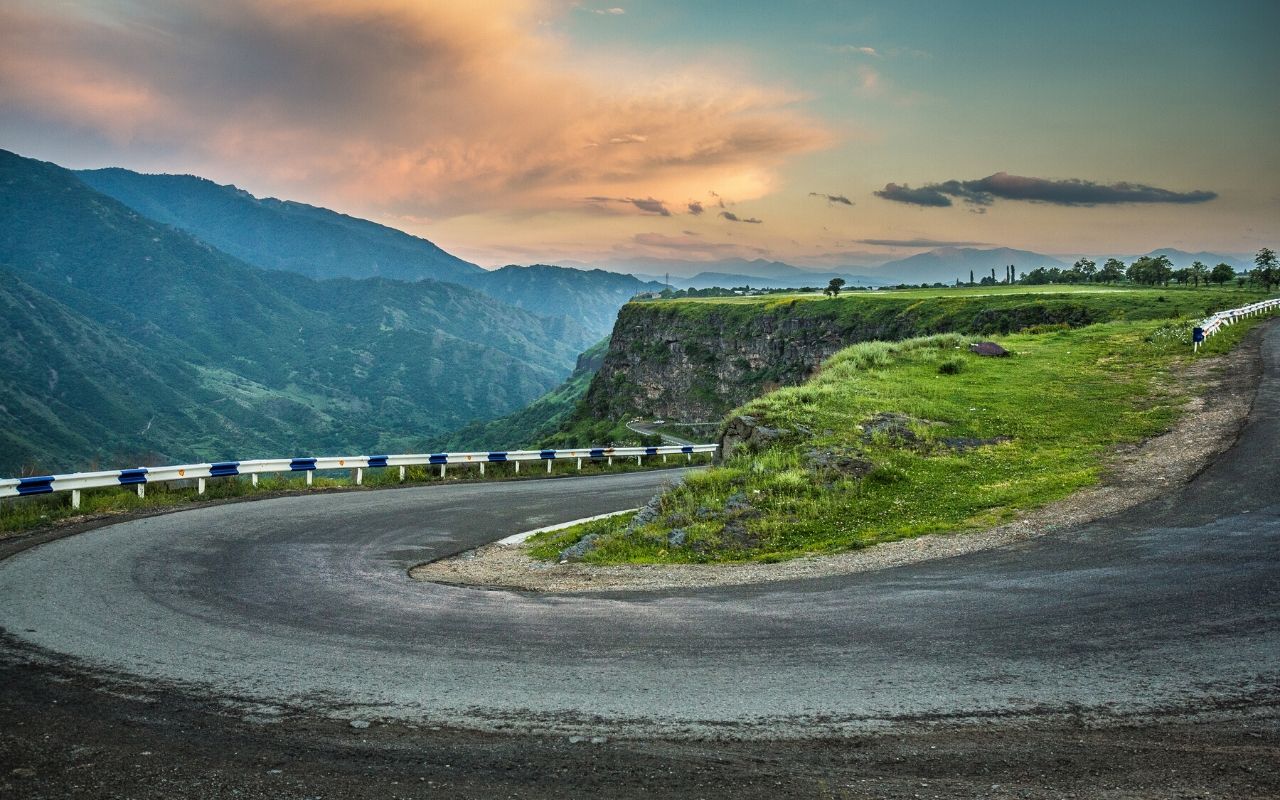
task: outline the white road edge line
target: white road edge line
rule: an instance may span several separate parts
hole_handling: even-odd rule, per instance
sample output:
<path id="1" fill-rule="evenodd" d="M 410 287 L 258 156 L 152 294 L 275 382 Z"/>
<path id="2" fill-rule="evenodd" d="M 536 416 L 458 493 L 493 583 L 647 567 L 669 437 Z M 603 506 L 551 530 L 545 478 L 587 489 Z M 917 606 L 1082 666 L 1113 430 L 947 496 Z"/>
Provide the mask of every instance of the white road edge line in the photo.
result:
<path id="1" fill-rule="evenodd" d="M 554 525 L 515 534 L 499 540 L 497 544 L 507 546 L 519 544 L 536 534 L 564 529 L 580 524 L 608 518 L 619 515 L 638 511 L 640 507 L 636 507 L 574 520 Z"/>

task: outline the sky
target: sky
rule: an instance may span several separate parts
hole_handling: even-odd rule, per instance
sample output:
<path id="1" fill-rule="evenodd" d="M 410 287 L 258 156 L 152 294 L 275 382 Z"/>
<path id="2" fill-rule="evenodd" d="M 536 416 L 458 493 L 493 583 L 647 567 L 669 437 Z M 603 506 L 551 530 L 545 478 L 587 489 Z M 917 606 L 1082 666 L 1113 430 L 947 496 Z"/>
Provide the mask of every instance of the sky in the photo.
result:
<path id="1" fill-rule="evenodd" d="M 1280 244 L 1280 2 L 824 2 L 712 2 L 500 0 L 164 0 L 1 0 L 0 5 L 0 147 L 74 168 L 121 166 L 141 171 L 196 174 L 252 192 L 321 205 L 410 231 L 483 266 L 571 261 L 608 264 L 641 257 L 678 259 L 765 258 L 825 267 L 875 263 L 937 246 L 1007 246 L 1054 254 L 1139 254 L 1160 246 L 1238 254 Z"/>

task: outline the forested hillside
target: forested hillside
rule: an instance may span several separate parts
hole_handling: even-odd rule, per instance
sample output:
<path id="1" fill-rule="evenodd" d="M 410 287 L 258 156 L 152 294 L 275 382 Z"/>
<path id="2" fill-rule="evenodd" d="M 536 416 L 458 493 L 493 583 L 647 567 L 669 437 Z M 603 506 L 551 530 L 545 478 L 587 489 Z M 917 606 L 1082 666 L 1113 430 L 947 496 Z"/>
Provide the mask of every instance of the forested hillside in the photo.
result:
<path id="1" fill-rule="evenodd" d="M 321 281 L 254 268 L 191 236 L 151 220 L 93 190 L 63 168 L 0 152 L 0 266 L 22 280 L 11 284 L 5 303 L 25 311 L 5 318 L 18 331 L 39 320 L 43 345 L 31 350 L 8 339 L 7 373 L 0 387 L 0 426 L 13 433 L 0 452 L 0 472 L 82 469 L 95 462 L 137 452 L 166 461 L 330 451 L 402 452 L 475 419 L 487 419 L 516 410 L 558 385 L 573 368 L 577 354 L 595 340 L 566 319 L 551 320 L 507 306 L 466 288 L 432 281 L 406 283 L 382 279 Z M 97 415 L 106 425 L 101 396 L 120 393 L 132 416 L 110 425 L 112 435 L 81 429 L 80 420 Z M 92 381 L 50 381 L 49 368 L 58 363 L 77 364 L 86 375 L 102 364 Z M 58 410 L 59 425 L 83 438 L 60 434 L 24 410 L 42 405 Z M 144 376 L 155 376 L 172 391 L 151 389 Z M 190 422 L 208 415 L 224 417 L 219 425 Z M 76 342 L 98 341 L 96 354 Z"/>
<path id="2" fill-rule="evenodd" d="M 116 199 L 145 217 L 184 231 L 249 264 L 266 269 L 286 270 L 319 279 L 338 277 L 382 277 L 411 281 L 425 279 L 448 280 L 483 271 L 478 267 L 448 253 L 431 242 L 379 224 L 303 203 L 256 197 L 240 188 L 189 175 L 146 175 L 119 168 L 77 171 L 76 175 L 91 188 Z"/>
<path id="3" fill-rule="evenodd" d="M 553 437 L 578 406 L 603 360 L 609 342 L 606 338 L 580 355 L 575 370 L 565 382 L 524 408 L 496 420 L 474 423 L 432 442 L 432 451 L 470 451 L 533 448 L 551 444 Z"/>
<path id="4" fill-rule="evenodd" d="M 372 222 L 303 203 L 256 197 L 241 189 L 189 175 L 146 175 L 119 168 L 78 171 L 76 175 L 92 188 L 113 197 L 143 216 L 186 232 L 251 265 L 265 269 L 287 271 L 318 279 L 382 277 L 408 281 L 431 279 L 465 286 L 541 317 L 563 317 L 588 330 L 591 342 L 608 335 L 619 308 L 637 293 L 662 287 L 621 273 L 540 265 L 528 267 L 513 265 L 490 272 L 449 254 L 430 241 Z"/>
<path id="5" fill-rule="evenodd" d="M 587 328 L 596 339 L 606 337 L 612 329 L 619 309 L 634 296 L 642 292 L 662 290 L 662 284 L 642 281 L 630 275 L 600 270 L 584 270 L 544 265 L 523 267 L 512 265 L 500 269 L 458 277 L 455 282 L 474 288 L 494 298 L 539 315 L 565 317 Z"/>

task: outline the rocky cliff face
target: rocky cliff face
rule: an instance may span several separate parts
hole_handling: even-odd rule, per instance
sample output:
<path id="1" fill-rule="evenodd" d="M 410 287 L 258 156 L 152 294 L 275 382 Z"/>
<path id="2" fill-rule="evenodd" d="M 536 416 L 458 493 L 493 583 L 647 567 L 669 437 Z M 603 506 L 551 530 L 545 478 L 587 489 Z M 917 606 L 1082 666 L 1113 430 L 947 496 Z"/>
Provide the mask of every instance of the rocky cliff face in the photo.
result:
<path id="1" fill-rule="evenodd" d="M 619 419 L 631 413 L 686 422 L 715 420 L 732 408 L 776 386 L 802 382 L 825 359 L 848 344 L 866 338 L 865 332 L 831 324 L 831 320 L 793 315 L 777 309 L 743 319 L 741 314 L 726 313 L 688 314 L 655 305 L 632 304 L 623 308 L 614 329 L 612 342 L 585 400 L 597 418 Z"/>
<path id="2" fill-rule="evenodd" d="M 1048 299 L 1019 296 L 995 297 L 970 295 L 923 299 L 862 296 L 836 300 L 788 300 L 754 303 L 651 302 L 627 304 L 619 314 L 608 350 L 576 416 L 618 421 L 637 415 L 686 422 L 719 420 L 727 411 L 778 386 L 799 384 L 840 348 L 862 341 L 891 340 L 951 331 L 978 334 L 1002 333 L 1042 324 L 1084 325 L 1114 317 L 1111 308 L 1079 296 Z"/>

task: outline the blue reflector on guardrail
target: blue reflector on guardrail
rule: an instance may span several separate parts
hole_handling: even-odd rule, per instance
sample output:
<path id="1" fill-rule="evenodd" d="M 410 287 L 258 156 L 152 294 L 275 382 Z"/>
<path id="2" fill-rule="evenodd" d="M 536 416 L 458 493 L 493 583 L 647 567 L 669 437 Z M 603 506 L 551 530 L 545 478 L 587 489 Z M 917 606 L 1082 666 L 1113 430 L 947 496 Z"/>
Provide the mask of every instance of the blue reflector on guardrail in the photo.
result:
<path id="1" fill-rule="evenodd" d="M 307 471 L 316 469 L 316 458 L 295 458 L 291 460 L 290 467 L 291 471 Z"/>
<path id="2" fill-rule="evenodd" d="M 384 467 L 388 466 L 387 461 L 390 456 L 383 455 L 381 456 L 372 456 L 368 457 L 368 467 Z"/>
<path id="3" fill-rule="evenodd" d="M 118 478 L 120 485 L 145 484 L 147 481 L 146 474 L 148 470 L 145 468 L 139 468 L 135 469 L 121 470 Z"/>
<path id="4" fill-rule="evenodd" d="M 556 450 L 541 450 L 540 453 L 540 458 L 550 460 L 555 459 L 556 455 Z"/>
<path id="5" fill-rule="evenodd" d="M 601 458 L 605 456 L 604 449 L 600 448 L 590 449 L 590 454 L 589 454 L 591 458 Z"/>
<path id="6" fill-rule="evenodd" d="M 443 464 L 448 463 L 448 454 L 432 454 L 429 458 L 429 464 Z"/>
<path id="7" fill-rule="evenodd" d="M 210 477 L 234 476 L 239 474 L 238 467 L 239 462 L 224 462 L 212 463 L 210 466 Z"/>
<path id="8" fill-rule="evenodd" d="M 29 477 L 20 479 L 16 488 L 19 495 L 29 495 L 47 493 L 52 493 L 52 488 L 53 476 L 41 476 L 37 477 Z"/>
<path id="9" fill-rule="evenodd" d="M 645 451 L 645 455 L 657 455 L 657 447 L 647 447 Z"/>
<path id="10" fill-rule="evenodd" d="M 693 446 L 684 446 L 680 449 L 682 453 L 689 454 L 693 452 Z"/>
<path id="11" fill-rule="evenodd" d="M 500 452 L 488 452 L 488 460 L 491 462 L 505 462 L 508 460 L 506 451 Z"/>

